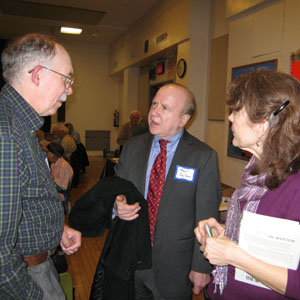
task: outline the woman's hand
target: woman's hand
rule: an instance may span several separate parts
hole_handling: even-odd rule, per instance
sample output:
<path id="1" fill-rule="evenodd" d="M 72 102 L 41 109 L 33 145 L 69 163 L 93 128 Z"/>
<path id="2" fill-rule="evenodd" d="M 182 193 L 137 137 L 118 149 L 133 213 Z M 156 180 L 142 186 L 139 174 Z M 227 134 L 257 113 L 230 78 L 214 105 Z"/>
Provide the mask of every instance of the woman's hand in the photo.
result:
<path id="1" fill-rule="evenodd" d="M 198 223 L 198 228 L 197 226 L 194 230 L 196 237 L 198 241 L 201 245 L 205 245 L 205 243 L 207 236 L 205 229 L 205 224 L 207 223 L 210 227 L 212 231 L 213 236 L 216 237 L 220 237 L 224 236 L 224 225 L 219 224 L 215 218 L 208 218 L 210 219 L 203 220 Z"/>
<path id="2" fill-rule="evenodd" d="M 226 237 L 207 237 L 205 246 L 202 246 L 203 256 L 208 259 L 211 264 L 219 266 L 231 265 L 248 273 L 273 290 L 284 295 L 286 291 L 288 275 L 288 269 L 272 265 L 262 261 L 249 254 L 228 238 Z"/>
<path id="3" fill-rule="evenodd" d="M 198 227 L 194 229 L 195 234 L 198 241 L 201 244 L 200 249 L 203 253 L 203 256 L 209 260 L 211 264 L 220 265 L 224 265 L 228 264 L 224 256 L 225 251 L 226 252 L 227 243 L 232 241 L 224 237 L 225 226 L 218 223 L 216 219 L 212 218 L 208 218 L 210 219 L 203 220 L 198 223 Z M 208 237 L 205 228 L 206 223 L 211 229 L 213 237 Z"/>
<path id="4" fill-rule="evenodd" d="M 223 236 L 224 237 L 207 237 L 205 245 L 201 246 L 200 249 L 203 253 L 204 257 L 208 259 L 211 264 L 219 266 L 223 266 L 225 265 L 232 264 L 232 260 L 233 260 L 238 249 L 237 250 L 238 247 L 233 241 L 228 238 Z"/>

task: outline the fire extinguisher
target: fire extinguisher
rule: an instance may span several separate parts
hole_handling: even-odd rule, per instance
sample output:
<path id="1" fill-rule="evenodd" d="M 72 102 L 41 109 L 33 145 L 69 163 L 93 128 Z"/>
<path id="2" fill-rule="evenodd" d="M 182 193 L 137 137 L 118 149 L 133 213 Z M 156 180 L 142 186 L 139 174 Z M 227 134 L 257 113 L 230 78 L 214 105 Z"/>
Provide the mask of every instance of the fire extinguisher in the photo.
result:
<path id="1" fill-rule="evenodd" d="M 113 126 L 115 127 L 119 127 L 119 112 L 115 109 L 114 113 Z"/>

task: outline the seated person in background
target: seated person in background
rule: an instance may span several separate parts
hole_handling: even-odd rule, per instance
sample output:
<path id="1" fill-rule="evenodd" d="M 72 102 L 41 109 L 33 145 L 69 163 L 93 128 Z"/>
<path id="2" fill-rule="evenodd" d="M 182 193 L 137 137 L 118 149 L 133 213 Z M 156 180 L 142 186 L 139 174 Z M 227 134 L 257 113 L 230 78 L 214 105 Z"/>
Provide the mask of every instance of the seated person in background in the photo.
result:
<path id="1" fill-rule="evenodd" d="M 68 211 L 69 193 L 69 187 L 73 177 L 73 170 L 69 163 L 63 158 L 64 150 L 62 146 L 54 142 L 52 142 L 47 145 L 47 157 L 50 164 L 50 168 L 52 177 L 58 188 L 60 198 L 63 204 L 65 211 Z"/>
<path id="2" fill-rule="evenodd" d="M 59 144 L 61 143 L 61 138 L 59 136 L 59 127 L 58 125 L 54 125 L 52 128 L 52 134 L 53 136 L 52 141 Z"/>
<path id="3" fill-rule="evenodd" d="M 64 125 L 61 125 L 59 128 L 58 134 L 61 139 L 61 146 L 63 147 L 64 151 L 64 158 L 66 158 L 66 160 L 70 162 L 70 158 L 72 154 L 76 149 L 76 143 L 73 137 L 71 137 L 69 133 L 69 129 Z"/>
<path id="4" fill-rule="evenodd" d="M 133 132 L 133 136 L 145 133 L 149 131 L 148 117 L 146 116 L 142 116 L 139 121 L 137 125 L 134 127 Z"/>
<path id="5" fill-rule="evenodd" d="M 202 244 L 200 248 L 210 263 L 216 266 L 211 280 L 208 286 L 208 295 L 211 300 L 235 300 L 300 299 L 300 264 L 295 270 L 270 264 L 251 255 L 239 246 L 239 239 L 240 223 L 244 211 L 289 220 L 300 222 L 300 190 L 299 186 L 300 178 L 300 129 L 299 125 L 300 111 L 300 84 L 296 78 L 283 73 L 264 70 L 259 70 L 251 73 L 242 75 L 230 84 L 228 103 L 231 113 L 228 118 L 232 122 L 233 140 L 233 145 L 252 153 L 253 155 L 245 169 L 242 176 L 242 186 L 232 195 L 227 214 L 226 227 L 219 223 L 213 218 L 201 221 L 195 231 L 198 241 Z M 243 270 L 270 289 L 254 286 L 254 280 L 249 276 L 247 284 L 235 278 L 236 268 Z M 212 228 L 213 237 L 206 237 L 204 228 L 206 223 Z M 266 261 L 274 254 L 270 253 L 264 253 Z"/>
<path id="6" fill-rule="evenodd" d="M 117 139 L 117 142 L 120 146 L 120 152 L 122 148 L 122 147 L 127 140 L 134 136 L 134 128 L 136 127 L 140 120 L 140 113 L 137 111 L 132 111 L 129 117 L 130 119 L 131 120 L 126 123 L 122 125 Z"/>
<path id="7" fill-rule="evenodd" d="M 69 129 L 69 133 L 74 139 L 76 143 L 76 144 L 80 144 L 81 142 L 80 136 L 79 132 L 75 130 L 72 123 L 66 123 L 65 126 Z"/>
<path id="8" fill-rule="evenodd" d="M 38 139 L 40 145 L 42 149 L 42 150 L 46 152 L 47 150 L 47 145 L 49 144 L 49 140 L 48 142 L 45 138 L 44 132 L 41 130 L 36 130 L 36 135 Z"/>
<path id="9" fill-rule="evenodd" d="M 78 164 L 77 168 L 80 170 L 78 171 L 84 173 L 86 170 L 86 166 L 89 166 L 89 161 L 85 146 L 81 143 L 80 134 L 76 131 L 75 131 L 72 123 L 66 123 L 65 126 L 69 129 L 69 133 L 74 139 L 77 145 L 77 149 L 76 150 L 73 154 L 74 157 L 71 157 L 71 164 L 74 159 L 79 161 Z M 74 153 L 77 152 L 79 153 Z"/>

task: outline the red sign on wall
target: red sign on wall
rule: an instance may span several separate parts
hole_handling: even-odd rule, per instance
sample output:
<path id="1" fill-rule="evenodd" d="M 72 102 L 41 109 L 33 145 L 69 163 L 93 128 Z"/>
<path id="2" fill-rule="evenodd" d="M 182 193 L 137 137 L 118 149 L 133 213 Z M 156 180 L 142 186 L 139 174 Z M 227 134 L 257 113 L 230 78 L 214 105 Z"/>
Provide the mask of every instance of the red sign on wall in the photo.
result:
<path id="1" fill-rule="evenodd" d="M 298 61 L 292 61 L 291 64 L 291 75 L 296 78 L 300 81 L 300 60 L 296 60 Z"/>

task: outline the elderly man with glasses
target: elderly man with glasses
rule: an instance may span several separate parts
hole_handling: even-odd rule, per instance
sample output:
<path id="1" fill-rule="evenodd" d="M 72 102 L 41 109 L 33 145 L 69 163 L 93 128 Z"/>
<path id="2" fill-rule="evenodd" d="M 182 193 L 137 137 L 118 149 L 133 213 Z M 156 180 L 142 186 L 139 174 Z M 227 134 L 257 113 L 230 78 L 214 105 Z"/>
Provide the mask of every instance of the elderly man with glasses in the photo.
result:
<path id="1" fill-rule="evenodd" d="M 59 243 L 66 254 L 72 254 L 81 246 L 81 233 L 64 225 L 64 213 L 54 181 L 52 180 L 46 155 L 40 148 L 35 132 L 43 123 L 41 116 L 53 115 L 66 99 L 66 96 L 72 94 L 73 69 L 70 57 L 66 50 L 51 37 L 47 35 L 37 34 L 29 34 L 12 41 L 3 52 L 2 56 L 3 76 L 6 82 L 0 93 L 0 235 L 1 242 L 0 253 L 0 299 L 66 299 L 58 281 L 57 273 L 49 257 L 51 250 L 56 248 Z"/>

